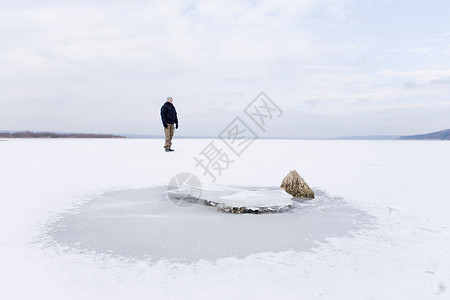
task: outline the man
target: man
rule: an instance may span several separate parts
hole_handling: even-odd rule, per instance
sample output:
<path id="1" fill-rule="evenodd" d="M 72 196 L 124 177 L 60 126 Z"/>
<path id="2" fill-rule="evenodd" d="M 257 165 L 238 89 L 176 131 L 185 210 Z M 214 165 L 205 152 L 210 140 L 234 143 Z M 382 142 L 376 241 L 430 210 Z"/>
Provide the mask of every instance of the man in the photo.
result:
<path id="1" fill-rule="evenodd" d="M 177 113 L 175 108 L 173 104 L 172 105 L 173 101 L 172 97 L 167 97 L 167 101 L 165 103 L 161 108 L 161 117 L 164 128 L 165 136 L 165 144 L 164 146 L 165 152 L 169 152 L 174 151 L 171 147 L 172 143 L 172 139 L 174 132 L 174 125 L 175 123 L 175 128 L 178 129 L 178 124 Z"/>

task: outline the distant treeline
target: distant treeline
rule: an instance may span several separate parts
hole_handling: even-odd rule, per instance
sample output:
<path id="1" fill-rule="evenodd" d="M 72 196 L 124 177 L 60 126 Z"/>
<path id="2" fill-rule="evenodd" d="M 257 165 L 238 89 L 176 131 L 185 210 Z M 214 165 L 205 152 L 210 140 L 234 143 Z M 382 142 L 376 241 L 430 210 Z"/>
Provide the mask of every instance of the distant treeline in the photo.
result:
<path id="1" fill-rule="evenodd" d="M 64 133 L 42 132 L 20 131 L 22 132 L 0 132 L 0 138 L 126 138 L 123 136 L 103 134 L 90 134 L 68 133 Z"/>

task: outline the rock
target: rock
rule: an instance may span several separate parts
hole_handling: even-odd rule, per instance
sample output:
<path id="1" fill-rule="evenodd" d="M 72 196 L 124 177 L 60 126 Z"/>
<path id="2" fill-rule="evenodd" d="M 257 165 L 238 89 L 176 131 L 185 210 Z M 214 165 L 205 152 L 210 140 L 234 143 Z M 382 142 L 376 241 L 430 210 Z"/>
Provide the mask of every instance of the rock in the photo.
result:
<path id="1" fill-rule="evenodd" d="M 252 214 L 273 213 L 281 213 L 286 212 L 292 209 L 294 205 L 288 205 L 281 207 L 282 206 L 262 207 L 235 207 L 227 206 L 223 204 L 219 204 L 215 206 L 217 206 L 218 210 L 224 212 L 228 213 L 241 214 Z"/>
<path id="2" fill-rule="evenodd" d="M 288 174 L 283 180 L 281 186 L 286 192 L 295 197 L 310 198 L 315 198 L 314 193 L 304 180 L 299 174 L 296 170 L 291 170 Z"/>

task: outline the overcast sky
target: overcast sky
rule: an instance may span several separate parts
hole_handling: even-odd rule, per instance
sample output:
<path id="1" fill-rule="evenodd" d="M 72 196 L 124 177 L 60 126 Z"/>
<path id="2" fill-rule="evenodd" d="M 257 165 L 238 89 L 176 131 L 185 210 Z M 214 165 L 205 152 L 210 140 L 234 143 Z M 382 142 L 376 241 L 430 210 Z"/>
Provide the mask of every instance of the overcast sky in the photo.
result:
<path id="1" fill-rule="evenodd" d="M 218 135 L 263 90 L 285 112 L 268 126 L 266 136 L 317 138 L 355 135 L 424 133 L 450 128 L 450 0 L 383 0 L 363 1 L 304 0 L 292 1 L 127 1 L 101 0 L 79 1 L 0 1 L 0 130 L 21 130 L 112 133 L 163 134 L 159 111 L 167 96 L 172 96 L 179 115 L 179 135 Z"/>

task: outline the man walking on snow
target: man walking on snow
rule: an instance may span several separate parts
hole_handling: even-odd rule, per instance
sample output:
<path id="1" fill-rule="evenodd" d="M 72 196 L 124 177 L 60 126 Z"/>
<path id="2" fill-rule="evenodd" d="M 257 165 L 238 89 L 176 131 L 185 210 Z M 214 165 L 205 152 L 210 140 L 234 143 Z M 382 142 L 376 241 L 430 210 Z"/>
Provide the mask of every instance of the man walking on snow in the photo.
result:
<path id="1" fill-rule="evenodd" d="M 165 136 L 165 143 L 164 147 L 166 152 L 174 151 L 171 147 L 172 143 L 172 139 L 174 132 L 174 125 L 175 123 L 175 128 L 178 129 L 178 122 L 176 109 L 172 103 L 173 101 L 172 97 L 167 97 L 167 101 L 165 103 L 161 108 L 161 117 L 164 128 Z"/>

